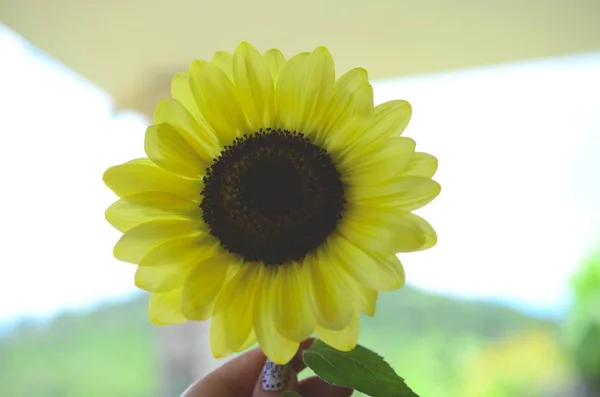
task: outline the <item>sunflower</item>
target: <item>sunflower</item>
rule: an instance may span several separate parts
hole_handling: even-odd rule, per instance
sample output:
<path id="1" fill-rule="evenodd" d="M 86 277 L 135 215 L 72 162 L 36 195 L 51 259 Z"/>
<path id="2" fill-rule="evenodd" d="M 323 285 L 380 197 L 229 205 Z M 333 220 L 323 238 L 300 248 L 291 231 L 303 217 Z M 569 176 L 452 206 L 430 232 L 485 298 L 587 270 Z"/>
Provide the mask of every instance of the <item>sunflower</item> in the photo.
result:
<path id="1" fill-rule="evenodd" d="M 215 358 L 243 350 L 256 342 L 269 358 L 280 365 L 291 360 L 301 341 L 313 334 L 337 350 L 349 351 L 357 344 L 360 313 L 373 316 L 379 291 L 397 289 L 404 284 L 404 269 L 396 254 L 432 248 L 438 237 L 427 221 L 411 212 L 434 200 L 441 188 L 432 178 L 437 168 L 437 159 L 428 154 L 415 151 L 415 140 L 401 136 L 411 117 L 411 105 L 402 99 L 374 106 L 372 89 L 365 69 L 356 68 L 336 78 L 332 56 L 323 46 L 287 59 L 275 48 L 261 54 L 248 43 L 241 43 L 233 53 L 217 52 L 211 61 L 194 61 L 188 71 L 174 75 L 171 87 L 172 97 L 159 104 L 144 139 L 147 157 L 109 168 L 102 179 L 120 199 L 106 210 L 106 219 L 123 234 L 113 249 L 116 259 L 136 264 L 135 285 L 152 293 L 148 313 L 153 323 L 162 325 L 210 319 L 210 345 Z"/>

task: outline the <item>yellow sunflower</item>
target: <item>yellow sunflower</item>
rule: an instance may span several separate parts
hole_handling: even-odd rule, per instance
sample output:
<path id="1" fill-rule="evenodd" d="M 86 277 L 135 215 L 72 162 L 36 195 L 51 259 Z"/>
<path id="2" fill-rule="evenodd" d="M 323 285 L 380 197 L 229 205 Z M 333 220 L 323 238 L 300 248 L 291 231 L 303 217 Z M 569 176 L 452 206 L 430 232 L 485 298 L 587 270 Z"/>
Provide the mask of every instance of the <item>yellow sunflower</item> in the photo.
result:
<path id="1" fill-rule="evenodd" d="M 287 59 L 275 48 L 261 54 L 248 43 L 241 43 L 233 53 L 217 52 L 211 61 L 193 61 L 188 72 L 176 74 L 171 85 L 172 97 L 159 104 L 144 139 L 147 157 L 109 168 L 104 175 L 104 183 L 121 198 L 106 210 L 107 221 L 124 233 L 113 249 L 116 259 L 136 264 L 135 285 L 152 293 L 149 308 L 150 321 L 161 325 L 210 319 L 210 345 L 215 358 L 243 350 L 256 342 L 275 363 L 284 364 L 293 357 L 301 341 L 313 334 L 334 348 L 346 351 L 357 345 L 360 312 L 373 316 L 379 291 L 397 289 L 404 284 L 404 270 L 395 253 L 427 249 L 436 243 L 436 233 L 426 221 L 412 212 L 433 200 L 440 192 L 440 185 L 431 179 L 437 168 L 436 157 L 415 151 L 415 141 L 401 136 L 411 117 L 411 105 L 402 99 L 375 106 L 366 70 L 357 67 L 336 79 L 333 58 L 324 46 Z"/>

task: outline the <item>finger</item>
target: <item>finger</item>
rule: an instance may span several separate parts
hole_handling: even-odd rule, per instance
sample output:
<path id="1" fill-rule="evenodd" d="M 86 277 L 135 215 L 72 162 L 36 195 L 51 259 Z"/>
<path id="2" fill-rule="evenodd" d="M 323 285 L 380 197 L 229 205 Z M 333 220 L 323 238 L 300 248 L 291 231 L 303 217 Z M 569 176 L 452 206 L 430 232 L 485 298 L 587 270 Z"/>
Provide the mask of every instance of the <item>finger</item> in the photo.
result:
<path id="1" fill-rule="evenodd" d="M 302 358 L 303 351 L 309 347 L 314 340 L 310 339 L 303 342 L 293 359 L 287 364 L 283 365 L 279 365 L 268 359 L 266 359 L 262 372 L 256 382 L 252 397 L 273 397 L 281 395 L 284 391 L 291 390 L 295 390 L 297 386 L 297 374 L 305 368 Z"/>
<path id="2" fill-rule="evenodd" d="M 262 373 L 266 358 L 260 349 L 255 348 L 237 357 L 226 363 L 188 388 L 181 397 L 244 397 L 251 396 L 258 376 Z M 297 373 L 304 368 L 302 361 L 298 353 L 290 363 Z M 314 339 L 309 339 L 300 344 L 299 354 L 311 345 Z"/>
<path id="3" fill-rule="evenodd" d="M 331 385 L 315 375 L 314 377 L 310 377 L 300 382 L 296 390 L 302 397 L 319 397 L 323 396 L 332 397 L 347 397 L 352 396 L 353 390 L 349 388 Z"/>
<path id="4" fill-rule="evenodd" d="M 260 349 L 255 348 L 231 360 L 209 374 L 197 382 L 184 392 L 183 397 L 245 397 L 251 395 L 257 375 L 261 370 L 266 358 Z"/>
<path id="5" fill-rule="evenodd" d="M 299 374 L 302 370 L 306 368 L 306 364 L 304 362 L 302 358 L 304 351 L 308 349 L 312 344 L 316 338 L 310 338 L 303 341 L 300 345 L 298 351 L 294 357 L 290 362 L 290 363 L 296 374 Z"/>

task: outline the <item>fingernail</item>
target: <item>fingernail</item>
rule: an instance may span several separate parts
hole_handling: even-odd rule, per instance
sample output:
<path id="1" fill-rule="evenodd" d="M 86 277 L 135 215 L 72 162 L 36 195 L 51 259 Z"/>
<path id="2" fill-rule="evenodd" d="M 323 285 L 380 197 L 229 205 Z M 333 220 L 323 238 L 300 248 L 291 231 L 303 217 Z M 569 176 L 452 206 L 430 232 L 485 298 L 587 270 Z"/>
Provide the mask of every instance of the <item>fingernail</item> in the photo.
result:
<path id="1" fill-rule="evenodd" d="M 279 365 L 268 359 L 267 359 L 264 366 L 263 371 L 262 380 L 261 382 L 263 391 L 278 391 L 282 390 L 286 387 L 289 377 L 289 365 Z"/>

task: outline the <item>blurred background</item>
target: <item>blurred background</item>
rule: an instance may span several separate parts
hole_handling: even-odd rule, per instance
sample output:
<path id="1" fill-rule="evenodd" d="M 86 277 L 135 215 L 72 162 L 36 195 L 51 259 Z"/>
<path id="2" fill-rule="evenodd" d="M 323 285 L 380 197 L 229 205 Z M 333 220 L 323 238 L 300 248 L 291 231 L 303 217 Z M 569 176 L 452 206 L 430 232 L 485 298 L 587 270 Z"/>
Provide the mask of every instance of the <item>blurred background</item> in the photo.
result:
<path id="1" fill-rule="evenodd" d="M 133 266 L 115 261 L 111 249 L 120 234 L 104 221 L 104 210 L 115 198 L 100 180 L 105 168 L 143 155 L 143 134 L 157 100 L 167 96 L 170 77 L 195 59 L 210 58 L 216 50 L 233 50 L 241 40 L 250 41 L 261 50 L 279 46 L 287 56 L 322 45 L 330 47 L 340 72 L 360 65 L 369 69 L 377 102 L 403 98 L 413 103 L 413 119 L 405 134 L 416 139 L 419 150 L 435 154 L 441 163 L 436 179 L 443 185 L 442 195 L 422 212 L 438 231 L 439 245 L 426 252 L 403 255 L 409 287 L 381 294 L 376 317 L 364 318 L 359 342 L 383 355 L 421 397 L 600 397 L 600 11 L 598 0 L 469 1 L 313 0 L 148 1 L 0 0 L 0 235 L 0 396 L 5 397 L 176 397 L 195 380 L 222 363 L 211 359 L 205 324 L 197 323 L 162 328 L 149 325 L 145 295 L 133 289 Z"/>

